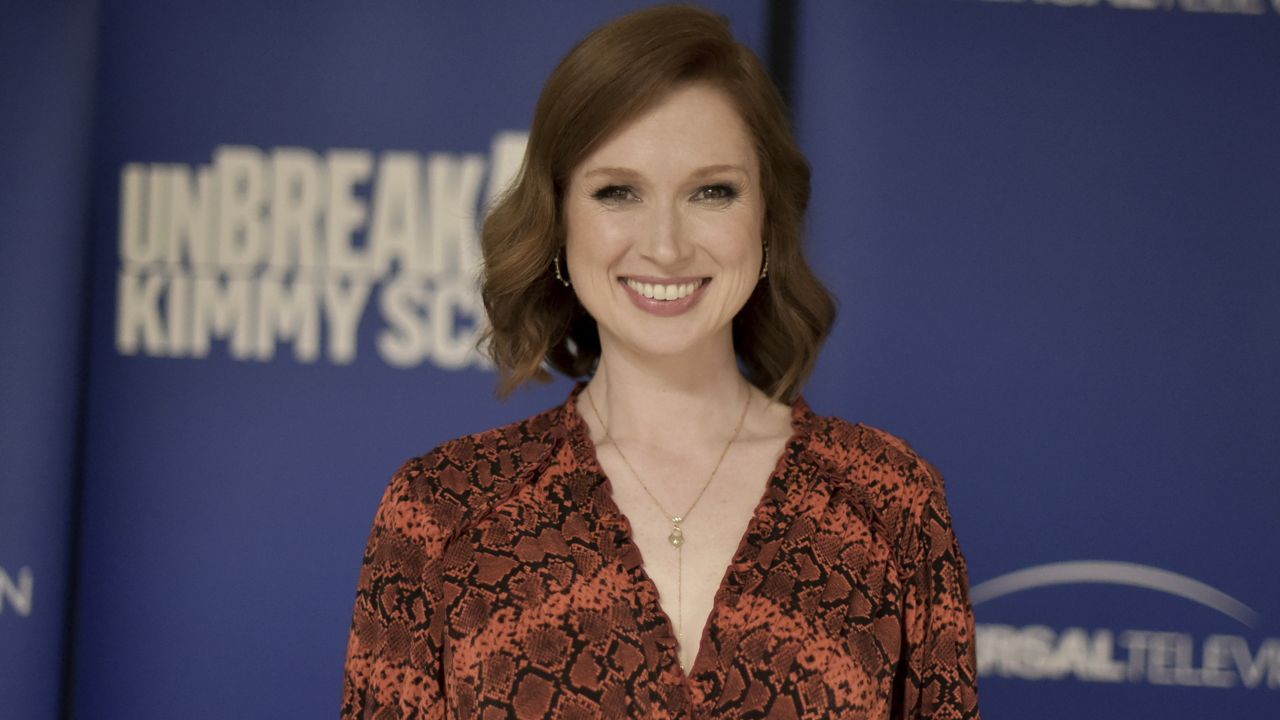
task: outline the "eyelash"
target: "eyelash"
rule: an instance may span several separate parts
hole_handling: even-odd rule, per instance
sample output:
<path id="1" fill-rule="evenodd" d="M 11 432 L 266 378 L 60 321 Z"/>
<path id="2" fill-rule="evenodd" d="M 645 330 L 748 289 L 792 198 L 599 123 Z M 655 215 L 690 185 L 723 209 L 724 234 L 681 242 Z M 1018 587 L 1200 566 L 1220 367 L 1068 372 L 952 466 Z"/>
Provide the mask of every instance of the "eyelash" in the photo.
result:
<path id="1" fill-rule="evenodd" d="M 720 183 L 701 187 L 692 195 L 693 199 L 717 203 L 728 203 L 739 198 L 740 192 L 735 185 L 727 183 Z M 619 202 L 635 198 L 634 190 L 630 186 L 620 185 L 607 185 L 594 192 L 592 198 L 602 202 Z M 699 197 L 712 190 L 716 195 L 710 197 Z"/>
<path id="2" fill-rule="evenodd" d="M 739 194 L 738 188 L 732 184 L 723 183 L 701 187 L 695 194 L 696 198 L 709 191 L 715 191 L 719 194 L 713 197 L 702 197 L 701 199 L 711 201 L 730 202 L 738 198 Z"/>
<path id="3" fill-rule="evenodd" d="M 626 200 L 634 196 L 634 192 L 629 186 L 615 185 L 608 185 L 601 188 L 594 193 L 592 197 L 603 202 L 616 202 Z"/>

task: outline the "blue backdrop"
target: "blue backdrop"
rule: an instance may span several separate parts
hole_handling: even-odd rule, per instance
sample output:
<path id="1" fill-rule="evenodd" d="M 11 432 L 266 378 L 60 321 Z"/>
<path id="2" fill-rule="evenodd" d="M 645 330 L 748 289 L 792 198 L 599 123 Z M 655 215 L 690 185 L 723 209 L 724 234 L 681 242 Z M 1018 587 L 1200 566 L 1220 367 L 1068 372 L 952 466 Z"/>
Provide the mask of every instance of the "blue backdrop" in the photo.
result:
<path id="1" fill-rule="evenodd" d="M 359 567 L 373 512 L 390 475 L 403 460 L 453 436 L 498 425 L 564 400 L 567 384 L 523 393 L 505 405 L 494 399 L 494 375 L 467 352 L 480 310 L 473 291 L 474 218 L 503 169 L 514 169 L 502 148 L 526 131 L 541 84 L 567 49 L 591 28 L 641 3 L 390 3 L 374 9 L 335 1 L 298 7 L 242 1 L 186 7 L 162 2 L 117 2 L 103 8 L 93 183 L 93 303 L 83 555 L 74 705 L 80 718 L 331 717 L 340 706 L 342 665 Z M 721 3 L 746 40 L 763 46 L 763 3 Z M 391 269 L 358 259 L 379 254 L 407 235 L 414 247 Z M 286 316 L 300 290 L 299 326 Z M 213 166 L 216 179 L 201 187 L 201 166 Z"/>
<path id="2" fill-rule="evenodd" d="M 800 136 L 813 165 L 815 193 L 810 229 L 815 257 L 842 299 L 842 319 L 811 386 L 817 405 L 901 433 L 942 470 L 974 588 L 984 713 L 989 717 L 1274 717 L 1280 711 L 1280 575 L 1276 574 L 1280 413 L 1280 243 L 1280 99 L 1273 70 L 1280 57 L 1280 16 L 1260 4 L 1217 4 L 1267 11 L 1259 15 L 1194 13 L 1173 2 L 1124 11 L 1106 3 L 891 2 L 802 3 L 795 107 Z"/>
<path id="3" fill-rule="evenodd" d="M 78 453 L 78 411 L 81 374 L 84 225 L 94 60 L 94 12 L 90 1 L 70 1 L 5 3 L 0 9 L 0 153 L 4 167 L 0 207 L 0 333 L 0 560 L 0 718 L 56 718 L 61 702 L 74 484 Z"/>
<path id="4" fill-rule="evenodd" d="M 566 382 L 493 400 L 493 373 L 469 348 L 477 327 L 474 219 L 514 167 L 541 83 L 560 56 L 590 28 L 644 2 L 310 4 L 304 8 L 235 1 L 193 7 L 135 0 L 30 6 L 4 25 L 5 92 L 4 143 L 14 188 L 3 193 L 3 481 L 0 492 L 0 717 L 56 717 L 62 662 L 74 664 L 69 704 L 78 718 L 327 717 L 337 712 L 344 649 L 360 559 L 377 498 L 397 464 L 447 438 L 507 422 L 563 400 Z M 866 0 L 798 3 L 793 74 L 795 128 L 814 168 L 811 256 L 841 301 L 840 320 L 806 395 L 815 408 L 900 434 L 944 472 L 957 531 L 969 561 L 979 632 L 982 705 L 987 718 L 1269 717 L 1280 709 L 1280 581 L 1272 568 L 1277 550 L 1280 366 L 1280 96 L 1272 88 L 1280 49 L 1280 9 L 1261 0 L 1081 2 Z M 711 2 L 762 55 L 768 43 L 766 2 Z M 72 656 L 62 656 L 69 538 L 79 534 Z M 71 506 L 77 456 L 82 458 L 79 523 Z M 86 256 L 91 270 L 85 315 L 80 274 Z"/>

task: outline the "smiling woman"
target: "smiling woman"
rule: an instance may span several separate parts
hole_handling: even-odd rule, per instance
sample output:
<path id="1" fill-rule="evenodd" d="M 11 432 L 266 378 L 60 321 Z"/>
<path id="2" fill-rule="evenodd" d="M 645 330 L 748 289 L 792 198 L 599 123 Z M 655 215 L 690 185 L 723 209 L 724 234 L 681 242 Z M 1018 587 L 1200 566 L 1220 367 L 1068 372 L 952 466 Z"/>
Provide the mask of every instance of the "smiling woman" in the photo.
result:
<path id="1" fill-rule="evenodd" d="M 674 90 L 595 149 L 571 174 L 563 205 L 567 229 L 566 254 L 578 301 L 595 321 L 602 345 L 655 358 L 688 355 L 734 357 L 730 325 L 762 277 L 764 203 L 760 190 L 758 165 L 752 139 L 729 98 L 712 84 L 692 83 Z M 688 313 L 685 323 L 668 320 Z"/>
<path id="2" fill-rule="evenodd" d="M 524 167 L 512 189 L 487 217 L 482 238 L 485 254 L 484 298 L 491 324 L 489 349 L 503 375 L 500 387 L 504 395 L 528 380 L 548 378 L 546 366 L 578 379 L 594 372 L 601 346 L 596 323 L 571 287 L 548 281 L 547 268 L 553 268 L 566 250 L 569 214 L 585 191 L 612 208 L 641 199 L 636 180 L 668 183 L 670 193 L 678 183 L 659 155 L 680 156 L 663 142 L 678 139 L 710 159 L 705 167 L 681 155 L 682 182 L 691 182 L 688 198 L 699 192 L 705 206 L 736 210 L 743 200 L 760 213 L 756 252 L 769 254 L 769 278 L 754 290 L 732 322 L 733 341 L 749 380 L 777 400 L 792 401 L 811 370 L 834 317 L 834 302 L 803 259 L 800 240 L 809 193 L 809 169 L 792 136 L 781 97 L 754 53 L 733 38 L 723 20 L 709 12 L 687 8 L 659 8 L 637 13 L 598 29 L 576 46 L 549 77 L 535 111 Z M 675 113 L 714 108 L 719 114 L 697 125 L 703 139 L 687 132 L 676 138 L 651 138 L 647 149 L 637 123 L 681 122 Z M 667 276 L 650 267 L 646 273 L 666 282 Z M 716 152 L 697 141 L 713 138 Z M 619 161 L 606 160 L 610 147 Z"/>
<path id="3" fill-rule="evenodd" d="M 406 464 L 392 480 L 378 511 L 361 575 L 346 667 L 343 717 L 977 718 L 973 630 L 965 564 L 952 532 L 940 475 L 902 441 L 877 429 L 815 415 L 798 395 L 834 318 L 833 301 L 804 261 L 800 240 L 810 174 L 788 128 L 780 98 L 757 60 L 716 15 L 689 7 L 664 7 L 628 15 L 590 34 L 554 70 L 538 102 L 522 172 L 485 223 L 483 296 L 490 321 L 489 345 L 505 393 L 554 369 L 580 381 L 564 405 L 518 423 L 451 441 Z"/>

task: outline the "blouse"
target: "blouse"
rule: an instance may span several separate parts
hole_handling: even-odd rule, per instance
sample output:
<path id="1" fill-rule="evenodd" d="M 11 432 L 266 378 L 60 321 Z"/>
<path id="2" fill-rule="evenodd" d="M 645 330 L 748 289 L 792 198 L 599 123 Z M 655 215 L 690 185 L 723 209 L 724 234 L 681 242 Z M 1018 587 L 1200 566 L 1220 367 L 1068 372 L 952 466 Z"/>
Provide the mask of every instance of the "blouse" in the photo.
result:
<path id="1" fill-rule="evenodd" d="M 954 537 L 940 474 L 901 440 L 881 430 L 814 414 L 802 398 L 792 405 L 792 433 L 718 588 L 695 661 L 687 675 L 679 663 L 676 637 L 611 489 L 576 405 L 580 385 L 563 405 L 517 423 L 456 439 L 404 464 L 391 480 L 378 508 L 361 569 L 344 673 L 342 718 L 854 718 L 931 719 L 978 718 L 973 616 L 968 596 L 966 564 Z"/>

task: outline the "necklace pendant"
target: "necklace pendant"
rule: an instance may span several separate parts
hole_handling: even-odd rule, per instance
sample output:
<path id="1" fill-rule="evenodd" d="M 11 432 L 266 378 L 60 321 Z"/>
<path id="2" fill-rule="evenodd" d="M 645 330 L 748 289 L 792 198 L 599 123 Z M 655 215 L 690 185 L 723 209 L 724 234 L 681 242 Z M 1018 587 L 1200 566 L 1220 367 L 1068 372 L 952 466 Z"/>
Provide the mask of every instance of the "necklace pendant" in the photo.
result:
<path id="1" fill-rule="evenodd" d="M 668 541 L 673 547 L 680 548 L 684 543 L 682 530 L 680 526 L 682 520 L 681 516 L 672 518 L 673 527 L 668 537 Z"/>

